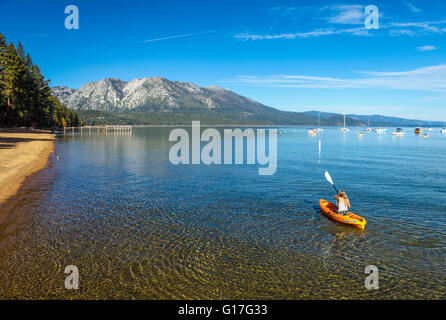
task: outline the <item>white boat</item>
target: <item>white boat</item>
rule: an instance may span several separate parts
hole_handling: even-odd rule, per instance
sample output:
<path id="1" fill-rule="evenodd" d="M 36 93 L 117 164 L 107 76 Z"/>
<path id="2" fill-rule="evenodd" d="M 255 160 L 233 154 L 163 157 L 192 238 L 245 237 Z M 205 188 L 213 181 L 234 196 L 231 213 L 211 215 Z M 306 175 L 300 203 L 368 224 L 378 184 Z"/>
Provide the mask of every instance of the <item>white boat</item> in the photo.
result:
<path id="1" fill-rule="evenodd" d="M 344 127 L 339 129 L 341 132 L 348 132 L 349 130 L 350 129 L 346 128 L 346 116 L 344 113 Z"/>
<path id="2" fill-rule="evenodd" d="M 317 130 L 315 131 L 319 133 L 324 131 L 324 129 L 320 128 L 320 113 L 319 111 L 318 120 L 318 128 L 314 129 Z"/>
<path id="3" fill-rule="evenodd" d="M 395 136 L 404 136 L 405 132 L 402 130 L 404 129 L 398 128 L 397 127 L 396 131 L 392 132 L 392 135 Z"/>
<path id="4" fill-rule="evenodd" d="M 386 128 L 378 127 L 379 128 L 375 129 L 375 133 L 381 134 L 386 133 L 387 133 L 388 130 Z"/>
<path id="5" fill-rule="evenodd" d="M 373 130 L 374 129 L 370 128 L 370 121 L 368 118 L 368 127 L 365 129 L 363 130 L 366 132 L 372 132 Z"/>
<path id="6" fill-rule="evenodd" d="M 439 133 L 446 134 L 446 122 L 445 120 L 443 128 L 439 131 L 441 132 Z"/>

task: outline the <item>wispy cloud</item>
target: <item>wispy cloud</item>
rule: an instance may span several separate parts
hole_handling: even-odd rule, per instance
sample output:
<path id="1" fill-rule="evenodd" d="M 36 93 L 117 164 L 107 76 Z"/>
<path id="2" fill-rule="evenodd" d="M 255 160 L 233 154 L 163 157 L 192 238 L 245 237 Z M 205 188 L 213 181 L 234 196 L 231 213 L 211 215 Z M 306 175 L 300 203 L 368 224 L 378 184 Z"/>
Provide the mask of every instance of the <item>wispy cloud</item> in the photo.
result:
<path id="1" fill-rule="evenodd" d="M 364 24 L 365 14 L 364 10 L 366 6 L 360 5 L 333 5 L 331 6 L 325 6 L 321 8 L 322 11 L 326 11 L 328 13 L 328 17 L 324 18 L 330 23 L 339 24 L 354 24 L 352 25 Z"/>
<path id="2" fill-rule="evenodd" d="M 350 24 L 354 25 L 359 24 L 363 24 L 365 14 L 364 10 L 366 6 L 354 4 L 338 4 L 334 5 L 327 5 L 319 6 L 315 5 L 303 6 L 278 6 L 274 7 L 269 10 L 272 14 L 282 16 L 280 17 L 291 19 L 298 19 L 302 18 L 305 19 L 324 20 L 330 23 L 339 24 Z"/>
<path id="3" fill-rule="evenodd" d="M 439 20 L 437 21 L 432 21 L 410 22 L 398 22 L 390 23 L 382 27 L 389 29 L 389 35 L 394 36 L 406 35 L 407 36 L 420 36 L 432 34 L 446 34 L 446 20 Z"/>
<path id="4" fill-rule="evenodd" d="M 431 33 L 442 33 L 446 31 L 442 28 L 437 26 L 438 25 L 445 24 L 446 22 L 446 21 L 442 20 L 440 21 L 435 21 L 413 22 L 402 22 L 390 23 L 389 26 L 391 28 L 412 28 L 420 30 Z"/>
<path id="5" fill-rule="evenodd" d="M 422 10 L 418 8 L 414 5 L 413 4 L 408 2 L 404 2 L 405 6 L 411 11 L 414 13 L 421 13 L 422 11 Z"/>
<path id="6" fill-rule="evenodd" d="M 310 7 L 299 7 L 295 6 L 291 7 L 281 6 L 278 6 L 271 8 L 269 11 L 274 14 L 278 14 L 284 16 L 289 16 L 293 15 L 293 16 L 302 12 L 309 8 Z"/>
<path id="7" fill-rule="evenodd" d="M 425 46 L 421 46 L 417 47 L 417 50 L 420 51 L 430 51 L 438 49 L 438 47 L 431 45 L 423 45 Z"/>
<path id="8" fill-rule="evenodd" d="M 212 33 L 217 32 L 213 30 L 209 31 L 207 31 L 192 33 L 183 34 L 170 36 L 163 37 L 145 40 L 144 42 L 146 43 L 160 41 L 173 39 L 187 37 L 195 36 L 203 34 Z"/>
<path id="9" fill-rule="evenodd" d="M 372 88 L 408 90 L 446 93 L 446 64 L 420 68 L 407 71 L 391 71 L 387 72 L 369 71 L 364 71 L 356 72 L 362 76 L 354 78 L 341 78 L 301 75 L 282 75 L 254 76 L 246 75 L 223 81 L 226 82 L 243 84 L 253 86 L 276 87 L 312 88 L 333 89 Z"/>
<path id="10" fill-rule="evenodd" d="M 363 27 L 347 28 L 339 28 L 329 27 L 324 29 L 319 29 L 303 32 L 286 33 L 276 34 L 263 34 L 243 33 L 237 34 L 233 37 L 240 40 L 262 40 L 285 39 L 310 38 L 334 35 L 338 35 L 371 36 L 377 32 L 371 32 Z M 380 25 L 380 30 L 387 30 L 389 36 L 412 36 L 412 37 L 430 34 L 446 34 L 446 20 L 439 20 L 437 21 L 407 22 L 394 22 Z"/>
<path id="11" fill-rule="evenodd" d="M 408 36 L 415 37 L 417 34 L 418 33 L 414 31 L 409 29 L 390 29 L 389 31 L 389 35 L 394 37 L 401 36 Z"/>
<path id="12" fill-rule="evenodd" d="M 372 36 L 372 35 L 407 36 L 413 37 L 434 34 L 446 34 L 446 20 L 432 21 L 420 21 L 394 22 L 382 21 L 380 24 L 380 31 L 376 30 L 371 31 L 364 28 L 365 15 L 365 6 L 357 4 L 337 4 L 337 5 L 289 7 L 283 6 L 279 6 L 269 9 L 271 13 L 287 19 L 295 18 L 326 24 L 316 29 L 304 30 L 300 30 L 275 34 L 250 32 L 244 33 L 238 33 L 234 37 L 240 40 L 259 40 L 292 39 L 311 38 L 335 35 Z M 412 12 L 418 13 L 423 11 L 416 7 L 411 2 L 403 2 Z M 382 11 L 380 11 L 380 18 L 384 17 Z M 352 25 L 348 28 L 339 25 Z"/>
<path id="13" fill-rule="evenodd" d="M 241 40 L 262 40 L 285 39 L 308 38 L 312 38 L 324 36 L 344 34 L 349 34 L 359 36 L 370 36 L 369 32 L 363 28 L 358 28 L 338 29 L 331 28 L 327 29 L 318 29 L 306 32 L 285 33 L 279 34 L 250 34 L 246 33 L 240 34 L 236 34 L 234 38 Z"/>

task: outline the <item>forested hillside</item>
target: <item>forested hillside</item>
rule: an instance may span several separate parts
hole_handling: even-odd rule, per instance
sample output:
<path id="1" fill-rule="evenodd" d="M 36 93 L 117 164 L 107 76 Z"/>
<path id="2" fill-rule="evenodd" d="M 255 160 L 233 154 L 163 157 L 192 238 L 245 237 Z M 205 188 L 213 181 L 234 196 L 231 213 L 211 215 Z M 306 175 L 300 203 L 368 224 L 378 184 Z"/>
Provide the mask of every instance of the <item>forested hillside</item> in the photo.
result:
<path id="1" fill-rule="evenodd" d="M 30 54 L 25 52 L 21 44 L 15 45 L 12 42 L 8 43 L 5 38 L 0 32 L 0 126 L 17 126 L 50 127 L 77 126 L 81 123 L 76 112 L 69 109 L 60 103 L 58 99 L 52 95 L 49 85 L 49 80 L 45 80 L 38 66 L 32 62 Z"/>

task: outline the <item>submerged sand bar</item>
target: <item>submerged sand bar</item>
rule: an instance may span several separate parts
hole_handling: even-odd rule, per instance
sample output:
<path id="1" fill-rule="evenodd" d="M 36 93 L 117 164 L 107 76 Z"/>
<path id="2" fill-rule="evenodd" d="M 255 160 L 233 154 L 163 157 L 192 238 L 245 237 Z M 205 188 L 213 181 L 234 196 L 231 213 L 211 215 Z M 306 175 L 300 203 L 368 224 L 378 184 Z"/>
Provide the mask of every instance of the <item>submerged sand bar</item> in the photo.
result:
<path id="1" fill-rule="evenodd" d="M 0 204 L 16 193 L 26 178 L 33 173 L 42 169 L 46 166 L 49 157 L 54 148 L 54 143 L 55 135 L 43 130 L 13 129 L 0 128 Z"/>

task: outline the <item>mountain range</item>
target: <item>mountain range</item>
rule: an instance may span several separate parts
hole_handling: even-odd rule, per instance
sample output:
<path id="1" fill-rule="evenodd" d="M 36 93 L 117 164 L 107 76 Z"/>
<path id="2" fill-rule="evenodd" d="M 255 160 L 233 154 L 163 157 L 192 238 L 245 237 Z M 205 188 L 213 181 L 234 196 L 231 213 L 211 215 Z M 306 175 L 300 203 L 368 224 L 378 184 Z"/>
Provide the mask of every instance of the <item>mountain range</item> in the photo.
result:
<path id="1" fill-rule="evenodd" d="M 443 127 L 445 122 L 435 121 L 426 121 L 406 119 L 397 117 L 392 117 L 380 115 L 368 115 L 346 114 L 346 117 L 351 119 L 356 120 L 368 126 L 373 127 L 379 127 L 377 126 L 386 127 L 400 126 L 403 127 L 413 127 L 422 126 Z M 313 117 L 319 117 L 322 119 L 331 118 L 334 116 L 340 114 L 315 111 L 308 111 L 304 113 Z"/>
<path id="2" fill-rule="evenodd" d="M 249 124 L 306 124 L 312 120 L 312 116 L 291 112 L 281 111 L 267 106 L 220 87 L 200 87 L 188 82 L 171 81 L 160 77 L 136 79 L 128 82 L 117 79 L 104 79 L 100 81 L 87 83 L 79 89 L 73 89 L 65 87 L 52 87 L 52 93 L 64 104 L 70 108 L 76 110 L 87 122 L 122 122 L 138 124 L 158 123 L 167 124 L 186 124 L 193 120 L 200 120 L 205 123 L 214 124 L 220 123 Z"/>
<path id="3" fill-rule="evenodd" d="M 277 125 L 305 125 L 316 126 L 319 122 L 321 126 L 332 125 L 339 126 L 343 124 L 343 115 L 332 113 L 321 113 L 317 111 L 301 112 L 294 112 L 282 111 L 265 105 L 226 89 L 217 86 L 201 87 L 189 82 L 171 81 L 161 77 L 150 77 L 152 78 L 135 79 L 128 82 L 117 79 L 106 78 L 99 81 L 87 83 L 78 89 L 74 89 L 60 86 L 51 88 L 53 95 L 69 108 L 77 111 L 80 117 L 84 119 L 86 124 L 189 124 L 193 120 L 199 120 L 204 124 L 254 124 Z M 370 118 L 370 125 L 389 125 L 401 126 L 405 124 L 410 125 L 420 125 L 409 120 L 379 116 L 370 116 L 347 115 L 346 120 L 347 126 L 362 126 L 367 125 Z"/>

